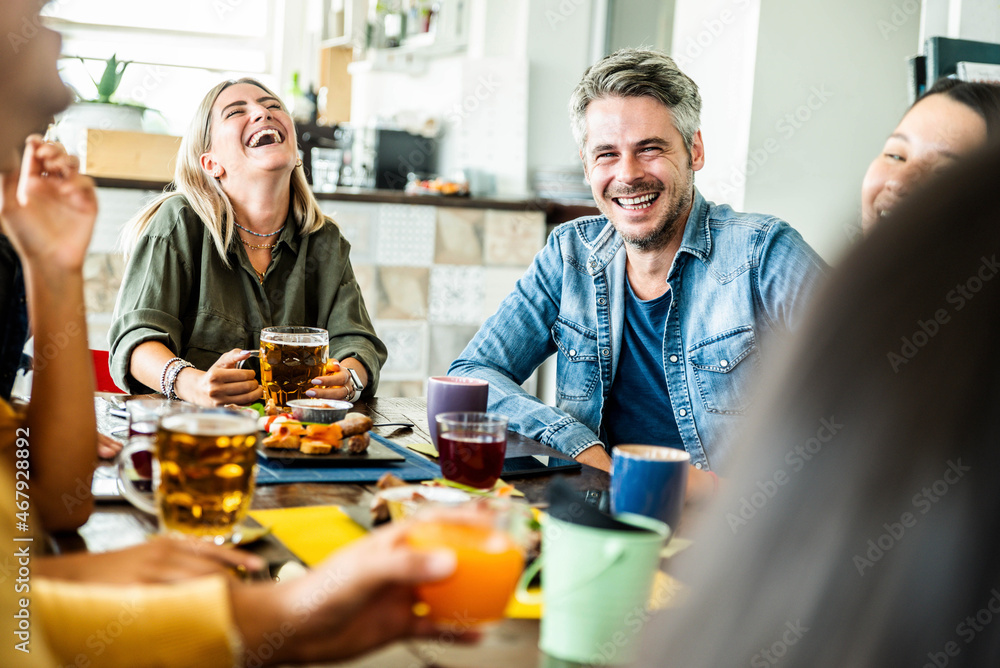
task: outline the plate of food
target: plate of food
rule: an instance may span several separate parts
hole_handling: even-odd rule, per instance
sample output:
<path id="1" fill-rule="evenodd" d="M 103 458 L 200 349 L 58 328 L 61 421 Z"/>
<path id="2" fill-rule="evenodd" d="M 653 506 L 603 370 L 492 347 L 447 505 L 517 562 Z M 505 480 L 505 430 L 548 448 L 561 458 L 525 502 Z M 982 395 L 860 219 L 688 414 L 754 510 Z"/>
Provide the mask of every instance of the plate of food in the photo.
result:
<path id="1" fill-rule="evenodd" d="M 392 462 L 405 461 L 404 456 L 369 436 L 373 421 L 362 413 L 353 412 L 346 415 L 342 420 L 328 424 L 304 422 L 284 416 L 261 418 L 261 425 L 266 435 L 258 441 L 257 450 L 261 461 L 288 466 L 354 466 Z"/>

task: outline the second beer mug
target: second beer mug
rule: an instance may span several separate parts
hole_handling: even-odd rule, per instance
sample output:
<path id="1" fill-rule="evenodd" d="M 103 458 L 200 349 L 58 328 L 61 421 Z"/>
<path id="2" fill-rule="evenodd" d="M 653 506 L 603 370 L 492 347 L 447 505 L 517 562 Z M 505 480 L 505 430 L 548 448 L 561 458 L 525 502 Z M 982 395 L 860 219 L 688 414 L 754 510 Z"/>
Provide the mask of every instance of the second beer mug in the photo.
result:
<path id="1" fill-rule="evenodd" d="M 257 425 L 255 418 L 237 410 L 196 408 L 170 414 L 161 418 L 154 438 L 140 437 L 131 440 L 118 455 L 118 474 L 124 496 L 138 508 L 159 517 L 161 533 L 197 536 L 221 544 L 230 540 L 249 508 L 255 486 Z M 137 492 L 126 472 L 126 465 L 135 453 L 147 450 L 154 454 L 154 492 L 152 500 Z"/>

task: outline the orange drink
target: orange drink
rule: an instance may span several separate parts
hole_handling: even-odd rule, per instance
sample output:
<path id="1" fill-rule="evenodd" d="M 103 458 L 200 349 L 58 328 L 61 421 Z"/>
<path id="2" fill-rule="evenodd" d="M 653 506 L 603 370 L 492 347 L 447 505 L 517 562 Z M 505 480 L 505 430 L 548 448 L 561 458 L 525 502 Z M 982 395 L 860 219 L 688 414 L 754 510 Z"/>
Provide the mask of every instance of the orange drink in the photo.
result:
<path id="1" fill-rule="evenodd" d="M 456 523 L 428 520 L 414 523 L 407 536 L 408 543 L 416 549 L 427 550 L 446 548 L 455 552 L 457 564 L 455 572 L 445 580 L 417 586 L 418 597 L 430 608 L 429 616 L 433 621 L 469 625 L 501 619 L 523 569 L 524 559 L 521 547 L 507 531 L 489 525 Z"/>

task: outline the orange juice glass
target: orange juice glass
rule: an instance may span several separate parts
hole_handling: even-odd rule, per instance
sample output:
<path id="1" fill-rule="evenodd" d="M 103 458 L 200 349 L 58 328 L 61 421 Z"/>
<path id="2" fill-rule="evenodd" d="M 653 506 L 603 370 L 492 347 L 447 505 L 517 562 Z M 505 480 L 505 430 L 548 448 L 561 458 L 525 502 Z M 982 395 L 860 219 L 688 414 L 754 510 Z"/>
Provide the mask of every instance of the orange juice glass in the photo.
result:
<path id="1" fill-rule="evenodd" d="M 418 550 L 451 549 L 456 555 L 456 570 L 446 579 L 417 586 L 418 598 L 429 607 L 429 617 L 435 622 L 469 627 L 501 619 L 524 566 L 524 551 L 522 545 L 507 528 L 486 523 L 459 522 L 428 518 L 417 520 L 407 533 L 407 542 Z"/>

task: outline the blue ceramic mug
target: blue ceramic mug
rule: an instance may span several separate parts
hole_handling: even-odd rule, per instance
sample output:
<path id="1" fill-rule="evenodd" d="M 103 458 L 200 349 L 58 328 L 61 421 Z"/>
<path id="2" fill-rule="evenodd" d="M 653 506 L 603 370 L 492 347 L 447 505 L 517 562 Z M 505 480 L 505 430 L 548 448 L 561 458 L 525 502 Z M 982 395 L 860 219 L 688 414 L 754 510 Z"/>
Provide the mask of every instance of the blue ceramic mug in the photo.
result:
<path id="1" fill-rule="evenodd" d="M 614 514 L 626 512 L 638 514 L 657 519 L 667 524 L 672 534 L 676 529 L 684 504 L 690 456 L 685 450 L 661 446 L 628 444 L 616 446 L 613 450 L 611 481 L 611 506 Z"/>

